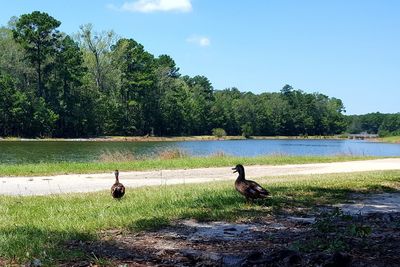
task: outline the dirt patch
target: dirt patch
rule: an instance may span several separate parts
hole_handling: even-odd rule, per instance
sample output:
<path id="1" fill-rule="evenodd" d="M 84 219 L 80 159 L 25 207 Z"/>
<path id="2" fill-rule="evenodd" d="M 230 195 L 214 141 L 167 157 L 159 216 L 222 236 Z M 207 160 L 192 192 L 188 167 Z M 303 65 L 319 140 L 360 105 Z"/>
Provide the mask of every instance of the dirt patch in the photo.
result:
<path id="1" fill-rule="evenodd" d="M 381 213 L 400 213 L 400 193 L 381 193 L 383 194 L 369 195 L 368 196 L 362 195 L 353 195 L 352 200 L 348 203 L 337 205 L 336 206 L 340 208 L 343 212 L 354 215 L 360 214 Z"/>
<path id="2" fill-rule="evenodd" d="M 178 221 L 172 226 L 155 231 L 145 231 L 138 233 L 115 231 L 105 231 L 100 234 L 100 240 L 92 242 L 71 241 L 68 245 L 68 249 L 79 249 L 98 259 L 103 259 L 103 264 L 113 266 L 267 266 L 397 266 L 400 258 L 400 213 L 370 213 L 362 215 L 352 216 L 346 215 L 338 209 L 332 208 L 313 217 L 275 216 L 269 216 L 250 222 L 229 223 L 225 222 L 200 222 L 192 220 Z M 88 266 L 92 262 L 85 261 L 65 265 Z"/>

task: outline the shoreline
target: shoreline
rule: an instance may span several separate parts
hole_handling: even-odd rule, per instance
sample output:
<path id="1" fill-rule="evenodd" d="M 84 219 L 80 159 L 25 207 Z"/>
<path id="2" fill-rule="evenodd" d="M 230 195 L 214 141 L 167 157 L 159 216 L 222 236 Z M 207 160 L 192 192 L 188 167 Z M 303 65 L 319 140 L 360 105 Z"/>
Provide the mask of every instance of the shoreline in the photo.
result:
<path id="1" fill-rule="evenodd" d="M 77 138 L 30 138 L 8 137 L 0 137 L 0 142 L 7 141 L 36 141 L 41 142 L 39 141 L 49 142 L 53 141 L 68 142 L 72 141 L 77 142 L 169 142 L 192 141 L 214 141 L 237 140 L 337 140 L 348 139 L 338 136 L 270 136 L 251 136 L 250 138 L 246 138 L 242 136 L 230 136 L 218 137 L 210 135 L 205 135 L 203 136 L 185 136 L 163 137 L 141 136 L 107 136 L 99 137 Z"/>
<path id="2" fill-rule="evenodd" d="M 0 137 L 0 142 L 173 142 L 196 141 L 218 141 L 241 140 L 353 140 L 343 135 L 327 136 L 252 136 L 248 138 L 241 136 L 230 136 L 218 137 L 210 135 L 204 135 L 200 136 L 173 136 L 169 137 L 165 136 L 103 136 L 95 137 L 73 138 L 32 138 L 10 137 Z M 400 144 L 400 137 L 394 136 L 396 137 L 370 138 L 362 139 L 365 141 L 381 143 Z"/>

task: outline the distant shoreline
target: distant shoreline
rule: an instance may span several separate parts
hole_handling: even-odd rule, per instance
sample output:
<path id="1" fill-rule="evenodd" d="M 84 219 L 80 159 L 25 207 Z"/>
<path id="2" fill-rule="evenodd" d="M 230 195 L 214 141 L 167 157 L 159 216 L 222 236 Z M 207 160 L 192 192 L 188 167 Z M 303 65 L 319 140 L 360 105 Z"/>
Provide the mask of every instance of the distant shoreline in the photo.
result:
<path id="1" fill-rule="evenodd" d="M 112 136 L 80 138 L 30 138 L 8 137 L 4 138 L 0 137 L 0 141 L 57 141 L 94 142 L 166 142 L 195 141 L 212 141 L 235 140 L 292 140 L 319 140 L 323 139 L 330 140 L 335 140 L 346 139 L 345 137 L 339 136 L 251 136 L 250 138 L 246 138 L 242 136 L 229 136 L 219 137 L 208 135 L 202 136 L 187 136 L 165 137 L 137 136 Z"/>

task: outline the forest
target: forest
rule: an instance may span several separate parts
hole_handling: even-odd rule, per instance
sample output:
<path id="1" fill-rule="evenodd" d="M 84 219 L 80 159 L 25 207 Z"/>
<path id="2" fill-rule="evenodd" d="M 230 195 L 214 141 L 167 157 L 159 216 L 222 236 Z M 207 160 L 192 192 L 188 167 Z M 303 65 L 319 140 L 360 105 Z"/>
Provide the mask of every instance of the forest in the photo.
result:
<path id="1" fill-rule="evenodd" d="M 135 39 L 121 38 L 113 31 L 95 31 L 92 24 L 82 25 L 76 33 L 69 35 L 58 30 L 61 22 L 44 12 L 34 12 L 11 18 L 8 25 L 0 28 L 0 136 L 41 137 L 87 137 L 109 135 L 139 136 L 144 135 L 171 136 L 211 134 L 217 128 L 230 135 L 266 135 L 270 136 L 279 135 L 291 136 L 306 135 L 331 135 L 351 131 L 381 132 L 387 135 L 400 130 L 400 114 L 374 114 L 373 118 L 358 116 L 344 116 L 345 108 L 341 100 L 318 93 L 308 93 L 285 84 L 279 92 L 266 92 L 259 94 L 243 92 L 236 88 L 214 89 L 210 80 L 201 74 L 193 77 L 181 74 L 171 55 L 153 56 Z"/>
<path id="2" fill-rule="evenodd" d="M 378 134 L 382 137 L 389 136 L 400 136 L 400 113 L 390 114 L 386 114 L 377 112 L 375 113 L 370 113 L 362 115 L 355 115 L 347 116 L 347 122 L 348 126 L 347 131 L 349 133 L 358 133 L 365 132 L 374 134 Z"/>

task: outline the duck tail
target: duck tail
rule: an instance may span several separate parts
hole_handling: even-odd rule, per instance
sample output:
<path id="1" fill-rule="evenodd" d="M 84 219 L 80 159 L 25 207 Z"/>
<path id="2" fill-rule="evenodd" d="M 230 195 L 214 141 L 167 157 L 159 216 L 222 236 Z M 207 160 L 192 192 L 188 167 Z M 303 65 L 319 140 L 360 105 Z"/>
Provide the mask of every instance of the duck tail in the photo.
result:
<path id="1" fill-rule="evenodd" d="M 261 193 L 260 191 L 260 197 L 265 198 L 270 195 L 269 191 L 268 191 L 264 189 Z"/>

